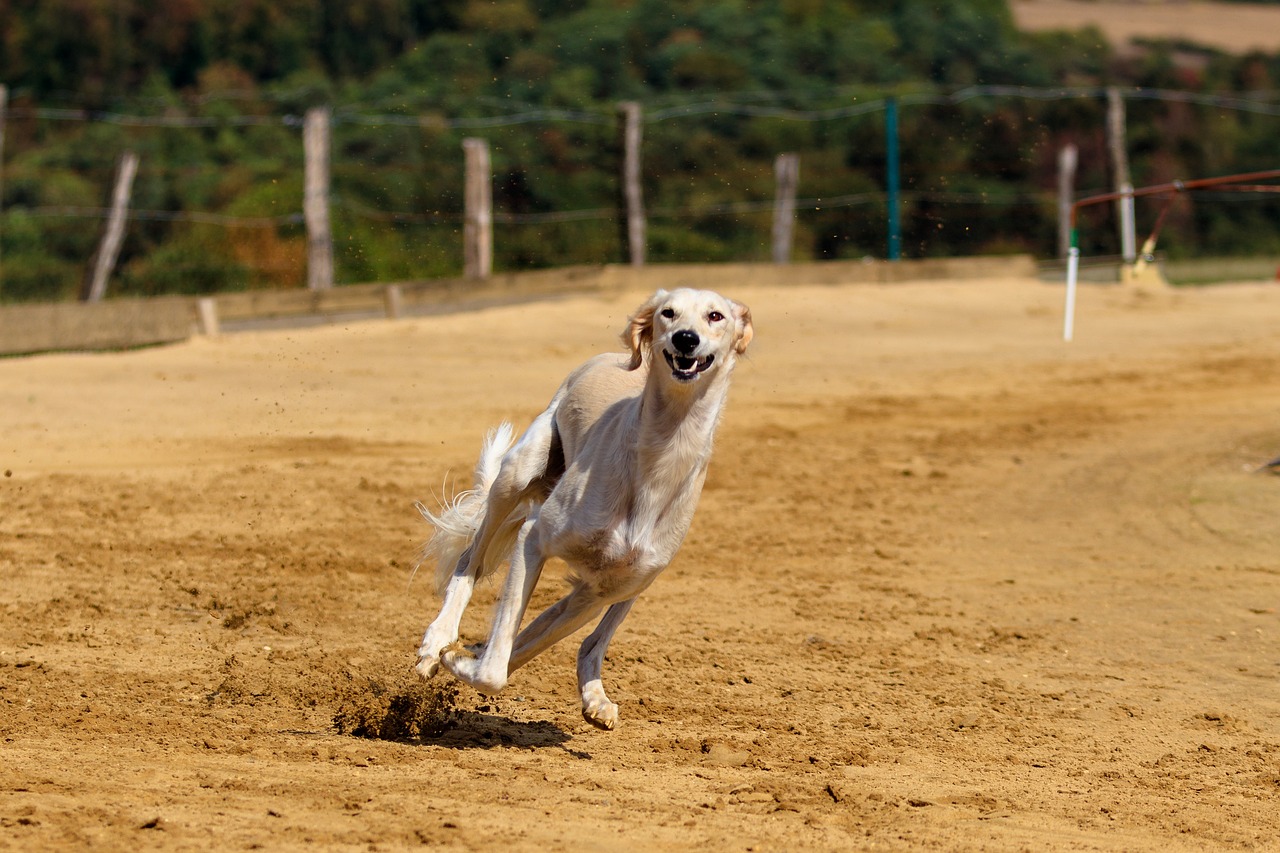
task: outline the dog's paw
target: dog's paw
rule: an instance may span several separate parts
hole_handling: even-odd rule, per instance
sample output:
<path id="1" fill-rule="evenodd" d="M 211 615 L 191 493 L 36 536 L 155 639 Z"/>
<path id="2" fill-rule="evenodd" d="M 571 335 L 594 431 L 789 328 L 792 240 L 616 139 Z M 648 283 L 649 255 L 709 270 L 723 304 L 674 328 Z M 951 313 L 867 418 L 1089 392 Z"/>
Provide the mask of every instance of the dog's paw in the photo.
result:
<path id="1" fill-rule="evenodd" d="M 603 730 L 610 731 L 616 727 L 619 717 L 619 708 L 615 703 L 606 700 L 602 702 L 592 704 L 583 708 L 583 716 L 586 721 Z"/>
<path id="2" fill-rule="evenodd" d="M 429 680 L 439 671 L 440 660 L 438 655 L 430 654 L 424 654 L 420 649 L 418 659 L 414 669 L 421 679 L 425 680 Z"/>
<path id="3" fill-rule="evenodd" d="M 616 727 L 619 717 L 619 710 L 618 705 L 609 700 L 598 680 L 590 683 L 584 688 L 582 697 L 583 703 L 582 713 L 585 720 L 598 728 L 605 730 L 612 730 Z"/>
<path id="4" fill-rule="evenodd" d="M 476 658 L 469 649 L 462 647 L 459 642 L 442 651 L 440 658 L 441 665 L 456 678 L 482 693 L 490 695 L 499 693 L 506 686 L 505 667 L 501 673 L 495 673 L 485 668 L 483 658 Z"/>
<path id="5" fill-rule="evenodd" d="M 417 651 L 417 661 L 413 670 L 424 680 L 429 680 L 439 671 L 441 654 L 449 645 L 424 639 L 423 643 Z M 452 645 L 457 645 L 456 639 Z"/>
<path id="6" fill-rule="evenodd" d="M 414 668 L 421 678 L 425 680 L 432 678 L 439 670 L 441 653 L 447 648 L 458 645 L 458 639 L 456 631 L 451 633 L 446 630 L 442 630 L 433 623 L 427 630 L 417 651 L 417 661 Z"/>

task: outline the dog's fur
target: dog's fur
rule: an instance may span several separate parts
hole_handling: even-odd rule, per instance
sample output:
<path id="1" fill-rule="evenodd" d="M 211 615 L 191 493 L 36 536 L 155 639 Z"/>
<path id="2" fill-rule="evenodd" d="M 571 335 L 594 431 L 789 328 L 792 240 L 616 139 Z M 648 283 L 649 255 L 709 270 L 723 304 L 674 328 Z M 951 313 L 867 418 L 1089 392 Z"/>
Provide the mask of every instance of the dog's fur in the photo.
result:
<path id="1" fill-rule="evenodd" d="M 604 616 L 579 649 L 577 671 L 584 717 L 599 728 L 613 729 L 619 712 L 601 685 L 601 668 L 608 644 L 637 597 L 673 559 L 689 527 L 705 480 L 715 430 L 725 403 L 731 372 L 754 335 L 748 308 L 709 290 L 659 290 L 632 316 L 622 337 L 630 353 L 598 355 L 571 373 L 542 412 L 513 446 L 509 423 L 489 433 L 476 466 L 474 488 L 457 496 L 438 516 L 419 506 L 436 530 L 423 555 L 437 560 L 437 588 L 444 598 L 440 614 L 425 632 L 415 669 L 427 679 L 441 667 L 485 693 L 497 693 L 507 684 L 509 674 L 604 611 Z M 501 567 L 510 564 L 487 643 L 469 651 L 458 646 L 459 624 L 477 579 Z M 516 635 L 546 559 L 562 557 L 573 571 L 571 591 Z"/>

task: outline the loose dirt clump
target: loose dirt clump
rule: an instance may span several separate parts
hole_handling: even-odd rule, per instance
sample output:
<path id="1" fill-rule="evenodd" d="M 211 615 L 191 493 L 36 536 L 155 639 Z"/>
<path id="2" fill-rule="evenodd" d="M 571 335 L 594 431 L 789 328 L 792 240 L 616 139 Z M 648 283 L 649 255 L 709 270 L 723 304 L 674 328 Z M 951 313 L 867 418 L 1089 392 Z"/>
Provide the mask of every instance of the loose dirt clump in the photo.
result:
<path id="1" fill-rule="evenodd" d="M 455 682 L 443 680 L 423 683 L 411 675 L 393 682 L 370 678 L 355 681 L 344 689 L 339 690 L 340 704 L 332 720 L 337 733 L 354 737 L 394 741 L 416 741 L 426 738 L 438 737 L 455 724 L 459 689 Z"/>

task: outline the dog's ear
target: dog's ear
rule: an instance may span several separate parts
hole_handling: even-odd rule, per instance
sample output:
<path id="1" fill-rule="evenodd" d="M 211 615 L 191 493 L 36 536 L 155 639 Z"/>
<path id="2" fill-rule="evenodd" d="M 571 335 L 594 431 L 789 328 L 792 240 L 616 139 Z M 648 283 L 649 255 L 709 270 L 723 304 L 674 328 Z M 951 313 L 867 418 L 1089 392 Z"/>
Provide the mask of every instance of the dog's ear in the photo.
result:
<path id="1" fill-rule="evenodd" d="M 741 355 L 745 352 L 753 337 L 754 333 L 750 309 L 746 305 L 733 301 L 733 311 L 737 326 L 737 335 L 734 342 L 734 350 L 736 354 Z"/>
<path id="2" fill-rule="evenodd" d="M 643 362 L 644 352 L 652 341 L 654 316 L 662 299 L 668 294 L 665 290 L 657 290 L 645 304 L 641 306 L 631 318 L 621 337 L 630 352 L 631 359 L 626 369 L 635 371 Z"/>

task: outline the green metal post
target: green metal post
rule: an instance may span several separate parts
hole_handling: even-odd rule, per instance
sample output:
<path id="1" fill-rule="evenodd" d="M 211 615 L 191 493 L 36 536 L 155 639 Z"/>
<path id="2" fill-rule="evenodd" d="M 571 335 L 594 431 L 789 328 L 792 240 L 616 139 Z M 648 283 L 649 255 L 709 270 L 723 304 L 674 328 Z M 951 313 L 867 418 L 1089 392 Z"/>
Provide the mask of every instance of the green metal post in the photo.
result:
<path id="1" fill-rule="evenodd" d="M 899 260 L 901 255 L 900 193 L 898 122 L 898 105 L 895 97 L 888 97 L 886 109 L 886 174 L 888 221 L 888 260 L 893 261 Z"/>

